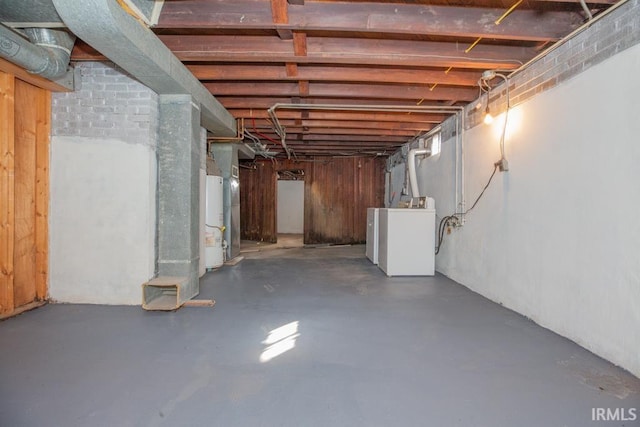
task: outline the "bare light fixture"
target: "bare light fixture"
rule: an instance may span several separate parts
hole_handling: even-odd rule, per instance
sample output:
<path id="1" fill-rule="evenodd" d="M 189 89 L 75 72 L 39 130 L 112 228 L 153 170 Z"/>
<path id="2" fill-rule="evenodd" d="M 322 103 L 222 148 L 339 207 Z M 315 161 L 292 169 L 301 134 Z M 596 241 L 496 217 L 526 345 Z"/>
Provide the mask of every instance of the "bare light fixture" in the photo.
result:
<path id="1" fill-rule="evenodd" d="M 490 124 L 493 122 L 493 118 L 490 113 L 489 102 L 490 94 L 492 87 L 489 82 L 496 77 L 500 77 L 504 80 L 506 87 L 506 99 L 507 103 L 502 131 L 500 141 L 500 146 L 501 156 L 500 160 L 495 163 L 495 166 L 499 168 L 500 171 L 505 172 L 509 170 L 507 160 L 505 155 L 504 142 L 510 106 L 509 85 L 509 81 L 508 77 L 493 70 L 488 70 L 483 72 L 481 77 L 478 82 L 481 90 L 487 92 L 487 104 L 485 109 L 484 122 L 486 124 Z"/>
<path id="2" fill-rule="evenodd" d="M 484 117 L 483 122 L 487 125 L 488 125 L 492 124 L 493 120 L 493 116 L 491 115 L 489 106 L 487 101 L 487 105 L 484 112 Z"/>

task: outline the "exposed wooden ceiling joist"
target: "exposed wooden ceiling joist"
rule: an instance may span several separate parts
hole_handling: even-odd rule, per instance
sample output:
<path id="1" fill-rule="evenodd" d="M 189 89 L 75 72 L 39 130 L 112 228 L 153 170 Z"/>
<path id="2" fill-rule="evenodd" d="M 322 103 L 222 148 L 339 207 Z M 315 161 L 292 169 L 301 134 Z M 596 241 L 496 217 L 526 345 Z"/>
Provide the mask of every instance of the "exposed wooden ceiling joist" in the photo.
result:
<path id="1" fill-rule="evenodd" d="M 277 103 L 296 104 L 427 106 L 460 106 L 478 97 L 477 82 L 483 70 L 515 70 L 588 19 L 579 0 L 365 0 L 165 0 L 155 33 L 236 118 L 244 118 L 246 130 L 257 132 L 270 151 L 285 155 L 266 109 Z M 336 108 L 322 111 L 278 110 L 277 117 L 286 132 L 286 142 L 298 156 L 361 152 L 387 153 L 424 131 L 431 129 L 447 118 L 449 114 L 355 111 Z M 104 60 L 99 53 L 80 41 L 73 50 L 72 60 Z M 587 0 L 589 11 L 596 15 L 618 0 Z"/>
<path id="2" fill-rule="evenodd" d="M 406 142 L 406 138 L 402 136 L 393 136 L 371 135 L 330 135 L 319 133 L 309 134 L 300 136 L 300 140 L 307 141 L 322 141 L 345 142 L 355 142 L 360 141 L 386 143 L 402 143 Z"/>
<path id="3" fill-rule="evenodd" d="M 479 71 L 460 71 L 454 70 L 447 73 L 440 70 L 411 69 L 395 67 L 350 67 L 297 65 L 295 74 L 289 72 L 289 64 L 285 67 L 278 65 L 264 65 L 260 66 L 250 65 L 188 65 L 188 69 L 201 81 L 217 80 L 221 81 L 228 80 L 238 81 L 247 80 L 251 81 L 292 80 L 350 82 L 361 82 L 432 84 L 475 86 L 481 74 Z M 236 87 L 242 87 L 241 83 L 232 83 Z"/>
<path id="4" fill-rule="evenodd" d="M 478 90 L 471 87 L 467 88 L 442 86 L 436 86 L 433 90 L 427 85 L 412 85 L 352 84 L 335 84 L 313 83 L 308 84 L 307 94 L 302 95 L 296 83 L 265 83 L 257 87 L 250 85 L 244 88 L 242 83 L 235 84 L 236 90 L 233 84 L 215 83 L 204 83 L 206 87 L 217 97 L 223 99 L 227 96 L 244 97 L 248 100 L 255 97 L 272 97 L 276 98 L 306 96 L 305 102 L 318 102 L 308 101 L 309 97 L 368 99 L 399 99 L 431 101 L 449 100 L 456 101 L 471 101 L 477 96 Z M 245 108 L 230 103 L 226 108 Z M 263 98 L 258 105 L 265 106 Z"/>
<path id="5" fill-rule="evenodd" d="M 280 120 L 281 125 L 285 127 L 288 131 L 295 128 L 316 128 L 347 129 L 349 128 L 360 129 L 365 127 L 372 130 L 376 129 L 419 130 L 432 129 L 433 123 L 415 122 L 406 122 L 402 123 L 386 122 L 377 122 L 338 120 L 303 120 L 299 122 L 295 120 L 286 120 Z"/>
<path id="6" fill-rule="evenodd" d="M 295 55 L 293 44 L 277 37 L 262 36 L 160 35 L 161 40 L 184 62 L 200 61 L 223 62 L 283 63 L 290 62 L 301 64 L 342 64 L 411 67 L 448 67 L 481 69 L 494 68 L 509 69 L 516 68 L 538 53 L 536 47 L 480 44 L 469 52 L 465 52 L 471 42 L 444 42 L 401 40 L 383 40 L 352 38 L 307 37 L 306 41 L 307 52 L 306 56 Z"/>
<path id="7" fill-rule="evenodd" d="M 243 97 L 216 97 L 223 103 L 227 109 L 238 110 L 264 109 L 265 110 L 277 103 L 282 104 L 290 104 L 300 100 L 300 98 L 294 97 L 280 97 L 276 98 L 270 97 L 255 97 L 251 98 Z M 416 106 L 420 100 L 385 99 L 347 98 L 304 98 L 304 104 L 329 104 L 338 106 L 343 105 L 379 105 L 381 104 L 402 107 L 409 107 Z M 278 117 L 282 114 L 279 110 Z M 419 104 L 421 107 L 425 104 Z M 339 111 L 338 107 L 335 111 Z"/>
<path id="8" fill-rule="evenodd" d="M 273 4 L 284 4 L 284 0 L 246 1 L 210 0 L 206 2 L 189 0 L 184 0 L 177 2 L 166 2 L 156 29 L 172 28 L 228 29 L 266 28 L 314 31 L 324 31 L 393 34 L 416 34 L 461 37 L 479 37 L 499 39 L 544 41 L 558 39 L 578 26 L 584 20 L 578 13 L 561 11 L 546 11 L 526 9 L 513 11 L 509 20 L 500 25 L 493 24 L 505 11 L 500 8 L 460 7 L 417 4 L 402 4 L 401 8 L 396 4 L 369 2 L 338 2 L 308 1 L 302 6 L 291 6 L 287 8 L 287 23 L 275 23 L 271 8 Z M 283 21 L 282 12 L 279 8 L 279 21 Z M 541 14 L 545 14 L 545 20 L 539 19 Z"/>
<path id="9" fill-rule="evenodd" d="M 408 114 L 405 112 L 391 113 L 344 111 L 330 112 L 332 111 L 308 111 L 307 119 L 320 120 L 342 120 L 377 121 L 386 121 L 394 123 L 411 122 L 422 123 L 440 123 L 448 117 L 448 115 L 427 113 L 416 113 Z M 247 119 L 246 125 L 249 129 L 251 125 L 251 117 L 257 121 L 270 118 L 265 110 L 239 109 L 229 109 L 235 117 L 242 117 Z M 279 111 L 277 116 L 281 119 L 302 119 L 302 112 L 298 111 Z"/>
<path id="10" fill-rule="evenodd" d="M 364 135 L 378 135 L 401 136 L 411 137 L 417 134 L 419 132 L 409 129 L 376 129 L 368 127 L 356 128 L 308 128 L 304 130 L 300 127 L 290 129 L 292 134 L 300 133 L 305 134 L 319 133 L 327 135 L 355 135 L 359 136 Z M 262 131 L 261 133 L 278 138 L 274 131 Z M 426 130 L 432 129 L 433 125 L 425 125 Z"/>

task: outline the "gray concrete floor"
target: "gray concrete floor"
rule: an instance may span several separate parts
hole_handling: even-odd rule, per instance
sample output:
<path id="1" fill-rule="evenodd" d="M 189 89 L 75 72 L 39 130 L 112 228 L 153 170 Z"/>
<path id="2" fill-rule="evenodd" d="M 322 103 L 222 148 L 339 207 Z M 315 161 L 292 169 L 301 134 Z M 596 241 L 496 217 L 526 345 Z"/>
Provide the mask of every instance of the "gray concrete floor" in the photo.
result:
<path id="1" fill-rule="evenodd" d="M 640 380 L 571 342 L 441 276 L 430 278 L 389 278 L 365 259 L 363 246 L 332 248 L 275 250 L 255 253 L 237 265 L 224 267 L 203 278 L 200 298 L 215 298 L 215 308 L 185 308 L 169 313 L 145 312 L 138 307 L 50 305 L 0 323 L 0 426 L 504 426 L 559 426 L 636 425 L 640 422 L 591 422 L 592 408 L 640 408 Z"/>

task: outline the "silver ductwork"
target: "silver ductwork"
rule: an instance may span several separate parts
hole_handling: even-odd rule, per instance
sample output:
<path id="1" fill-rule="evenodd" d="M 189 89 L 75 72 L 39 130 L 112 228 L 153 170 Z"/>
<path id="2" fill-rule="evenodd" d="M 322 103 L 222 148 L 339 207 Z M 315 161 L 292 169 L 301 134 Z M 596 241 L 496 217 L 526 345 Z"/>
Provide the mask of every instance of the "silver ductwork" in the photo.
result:
<path id="1" fill-rule="evenodd" d="M 0 22 L 12 28 L 43 27 L 49 28 L 56 27 L 65 27 L 51 0 L 0 0 Z"/>
<path id="2" fill-rule="evenodd" d="M 201 109 L 201 122 L 203 127 L 212 132 L 215 136 L 226 137 L 236 136 L 236 123 L 234 118 L 193 75 L 153 32 L 144 26 L 131 16 L 114 0 L 52 0 L 58 14 L 71 31 L 88 44 L 97 50 L 142 83 L 159 94 L 188 94 L 192 96 L 194 104 Z"/>
<path id="3" fill-rule="evenodd" d="M 66 74 L 69 64 L 71 52 L 76 38 L 65 31 L 43 28 L 28 28 L 24 30 L 29 40 L 25 38 L 20 34 L 0 24 L 0 56 L 32 73 L 48 79 L 55 79 Z"/>

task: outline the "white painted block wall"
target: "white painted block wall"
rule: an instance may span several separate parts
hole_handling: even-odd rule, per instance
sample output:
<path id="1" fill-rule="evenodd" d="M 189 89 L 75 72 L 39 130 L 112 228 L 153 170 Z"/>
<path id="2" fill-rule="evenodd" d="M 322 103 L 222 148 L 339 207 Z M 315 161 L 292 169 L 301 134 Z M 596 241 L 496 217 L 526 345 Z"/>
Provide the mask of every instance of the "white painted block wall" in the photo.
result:
<path id="1" fill-rule="evenodd" d="M 640 376 L 640 143 L 640 44 L 616 55 L 552 89 L 532 98 L 512 111 L 506 151 L 511 171 L 498 174 L 475 210 L 468 215 L 466 225 L 448 236 L 436 261 L 437 270 L 494 301 L 498 302 Z M 502 115 L 489 127 L 481 124 L 465 133 L 467 207 L 471 204 L 486 182 L 499 155 L 499 130 Z M 424 162 L 417 168 L 421 191 L 435 198 L 439 217 L 453 212 L 454 202 L 451 180 L 454 175 L 454 139 L 443 143 L 443 152 L 438 162 Z"/>
<path id="2" fill-rule="evenodd" d="M 127 143 L 117 139 L 64 136 L 53 136 L 51 146 L 50 268 L 50 297 L 57 301 L 75 303 L 114 304 L 141 304 L 141 284 L 154 276 L 155 235 L 156 154 L 151 146 Z"/>
<path id="3" fill-rule="evenodd" d="M 156 187 L 157 173 L 156 151 L 158 126 L 158 98 L 155 93 L 112 64 L 99 62 L 83 62 L 76 65 L 76 92 L 54 93 L 52 97 L 50 244 L 50 298 L 60 302 L 104 304 L 142 304 L 141 284 L 153 277 L 155 268 Z"/>

